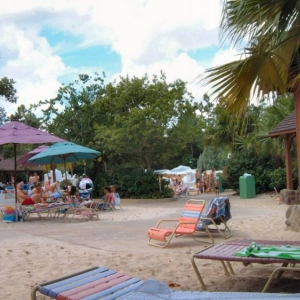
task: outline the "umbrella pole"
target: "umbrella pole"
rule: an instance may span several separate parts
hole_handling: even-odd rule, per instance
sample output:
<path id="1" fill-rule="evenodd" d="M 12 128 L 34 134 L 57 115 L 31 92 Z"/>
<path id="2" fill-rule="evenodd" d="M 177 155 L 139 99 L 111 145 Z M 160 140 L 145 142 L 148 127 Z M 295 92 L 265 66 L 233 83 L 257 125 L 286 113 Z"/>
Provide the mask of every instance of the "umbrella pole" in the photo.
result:
<path id="1" fill-rule="evenodd" d="M 64 158 L 64 165 L 65 175 L 66 185 L 67 183 L 67 179 L 66 166 L 66 161 Z"/>
<path id="2" fill-rule="evenodd" d="M 13 144 L 14 146 L 14 181 L 15 197 L 15 214 L 16 222 L 18 222 L 18 208 L 17 191 L 17 164 L 16 160 L 17 152 L 17 147 L 15 143 Z"/>

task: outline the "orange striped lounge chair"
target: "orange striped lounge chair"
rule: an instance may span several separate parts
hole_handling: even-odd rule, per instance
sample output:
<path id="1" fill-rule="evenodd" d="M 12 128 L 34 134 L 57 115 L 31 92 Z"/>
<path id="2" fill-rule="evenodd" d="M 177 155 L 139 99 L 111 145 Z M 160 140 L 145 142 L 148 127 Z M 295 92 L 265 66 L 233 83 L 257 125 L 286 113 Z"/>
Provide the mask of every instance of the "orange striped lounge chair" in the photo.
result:
<path id="1" fill-rule="evenodd" d="M 190 235 L 195 239 L 193 240 L 204 242 L 203 240 L 199 240 L 195 234 L 198 234 L 197 229 L 197 225 L 199 221 L 205 206 L 205 200 L 201 200 L 189 199 L 186 204 L 179 220 L 175 220 L 169 219 L 160 220 L 156 226 L 156 227 L 148 229 L 148 244 L 154 246 L 163 248 L 168 246 L 173 237 L 177 237 L 185 235 Z M 209 236 L 213 244 L 213 238 L 210 232 L 204 228 L 204 232 Z M 169 227 L 165 227 L 167 223 Z M 170 226 L 173 224 L 173 227 Z"/>

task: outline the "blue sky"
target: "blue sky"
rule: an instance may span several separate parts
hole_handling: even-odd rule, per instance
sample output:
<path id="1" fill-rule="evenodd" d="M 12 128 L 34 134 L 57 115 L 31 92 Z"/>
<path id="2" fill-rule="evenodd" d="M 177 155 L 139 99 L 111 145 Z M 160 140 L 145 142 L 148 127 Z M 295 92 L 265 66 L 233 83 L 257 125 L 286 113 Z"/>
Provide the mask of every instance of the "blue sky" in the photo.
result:
<path id="1" fill-rule="evenodd" d="M 26 105 L 54 97 L 60 85 L 70 83 L 80 74 L 106 73 L 108 82 L 122 75 L 139 76 L 157 74 L 162 70 L 170 81 L 180 78 L 188 83 L 188 88 L 195 97 L 197 101 L 201 101 L 202 95 L 209 91 L 209 87 L 203 87 L 195 83 L 195 78 L 203 73 L 205 69 L 231 61 L 236 53 L 234 49 L 221 48 L 219 44 L 219 28 L 221 12 L 221 0 L 88 0 L 82 1 L 54 0 L 50 1 L 38 0 L 11 0 L 2 4 L 0 15 L 0 49 L 1 53 L 0 64 L 0 77 L 6 76 L 15 80 L 19 98 L 17 105 L 6 106 L 6 111 L 13 112 L 20 103 Z"/>

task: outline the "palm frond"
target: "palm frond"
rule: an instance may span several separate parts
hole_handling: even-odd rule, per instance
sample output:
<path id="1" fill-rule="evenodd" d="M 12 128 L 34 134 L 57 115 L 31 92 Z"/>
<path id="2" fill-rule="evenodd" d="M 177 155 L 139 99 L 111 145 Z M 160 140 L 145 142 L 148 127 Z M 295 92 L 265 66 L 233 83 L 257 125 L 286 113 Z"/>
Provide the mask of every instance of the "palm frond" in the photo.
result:
<path id="1" fill-rule="evenodd" d="M 299 9 L 297 5 L 298 0 L 226 0 L 223 5 L 221 28 L 221 36 L 223 37 L 223 41 L 228 39 L 234 44 L 247 38 L 251 39 L 256 36 L 261 36 L 269 34 L 271 32 L 277 32 L 277 34 L 288 31 L 293 25 L 299 16 Z"/>

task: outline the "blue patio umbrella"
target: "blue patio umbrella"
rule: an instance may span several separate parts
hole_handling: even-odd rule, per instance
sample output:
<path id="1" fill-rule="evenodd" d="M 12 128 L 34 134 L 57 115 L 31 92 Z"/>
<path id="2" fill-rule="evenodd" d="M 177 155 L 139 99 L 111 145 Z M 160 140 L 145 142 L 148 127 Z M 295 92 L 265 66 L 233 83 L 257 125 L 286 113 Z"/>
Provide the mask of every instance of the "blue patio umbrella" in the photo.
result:
<path id="1" fill-rule="evenodd" d="M 64 164 L 65 172 L 66 175 L 66 163 L 69 163 L 89 159 L 97 158 L 101 153 L 101 152 L 70 142 L 59 142 L 54 144 L 45 150 L 34 156 L 29 159 L 28 161 L 33 164 Z"/>

